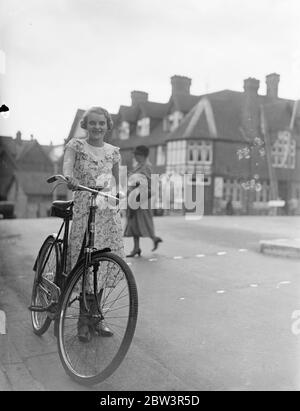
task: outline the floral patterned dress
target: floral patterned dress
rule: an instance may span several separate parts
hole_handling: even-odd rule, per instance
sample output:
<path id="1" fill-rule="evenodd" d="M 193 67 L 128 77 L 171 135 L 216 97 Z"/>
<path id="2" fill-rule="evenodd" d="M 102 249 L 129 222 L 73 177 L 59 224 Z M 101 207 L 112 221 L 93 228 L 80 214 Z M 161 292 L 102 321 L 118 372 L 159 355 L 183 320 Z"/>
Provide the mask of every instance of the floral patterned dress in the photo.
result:
<path id="1" fill-rule="evenodd" d="M 94 187 L 98 185 L 109 184 L 112 177 L 112 169 L 113 165 L 120 162 L 119 148 L 104 142 L 101 156 L 97 155 L 98 153 L 93 154 L 93 147 L 89 145 L 85 139 L 80 138 L 76 139 L 74 138 L 65 146 L 75 151 L 75 160 L 73 172 L 73 177 L 79 181 L 79 184 L 90 187 Z M 125 257 L 120 214 L 116 209 L 99 206 L 96 211 L 95 232 L 95 247 L 100 250 L 108 246 L 115 253 L 123 258 Z M 89 210 L 89 203 L 90 193 L 75 190 L 74 195 L 73 218 L 72 225 L 70 230 L 68 264 L 69 268 L 73 268 L 77 261 L 87 225 Z"/>

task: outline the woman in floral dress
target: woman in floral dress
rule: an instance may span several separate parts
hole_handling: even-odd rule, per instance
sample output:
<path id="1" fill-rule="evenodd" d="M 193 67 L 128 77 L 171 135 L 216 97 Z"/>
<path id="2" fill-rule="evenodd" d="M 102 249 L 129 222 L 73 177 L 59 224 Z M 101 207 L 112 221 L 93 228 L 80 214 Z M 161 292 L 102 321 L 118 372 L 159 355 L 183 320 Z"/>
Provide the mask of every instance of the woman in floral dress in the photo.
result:
<path id="1" fill-rule="evenodd" d="M 77 138 L 71 139 L 65 147 L 65 151 L 63 169 L 63 173 L 69 182 L 68 187 L 73 190 L 76 190 L 79 184 L 90 187 L 103 186 L 110 188 L 116 183 L 116 192 L 118 192 L 119 176 L 119 167 L 120 159 L 119 148 L 104 142 L 104 137 L 107 131 L 111 129 L 113 124 L 109 113 L 104 109 L 100 107 L 94 107 L 86 111 L 81 121 L 81 127 L 86 130 L 87 134 L 86 138 Z M 105 206 L 105 202 L 98 195 L 99 203 L 96 211 L 95 230 L 95 248 L 100 249 L 108 247 L 122 258 L 125 256 L 120 215 L 117 210 L 110 207 Z M 89 202 L 90 194 L 82 191 L 75 191 L 74 195 L 73 218 L 70 234 L 69 243 L 69 268 L 73 268 L 77 261 L 86 229 L 89 211 Z M 103 324 L 101 330 L 102 335 L 111 336 L 112 332 L 106 327 Z M 83 331 L 79 327 L 77 332 L 82 334 L 82 341 L 87 330 Z"/>

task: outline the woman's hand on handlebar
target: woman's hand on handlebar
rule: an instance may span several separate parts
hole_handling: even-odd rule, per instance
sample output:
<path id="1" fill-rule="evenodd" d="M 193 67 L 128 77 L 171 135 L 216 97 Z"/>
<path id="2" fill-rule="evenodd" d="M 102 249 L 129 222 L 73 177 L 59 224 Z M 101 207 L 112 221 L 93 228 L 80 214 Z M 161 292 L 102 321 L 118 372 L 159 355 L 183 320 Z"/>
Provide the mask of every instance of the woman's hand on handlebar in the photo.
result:
<path id="1" fill-rule="evenodd" d="M 67 187 L 71 190 L 77 190 L 79 185 L 79 183 L 77 179 L 73 177 L 69 176 L 65 176 L 65 177 L 67 181 Z"/>

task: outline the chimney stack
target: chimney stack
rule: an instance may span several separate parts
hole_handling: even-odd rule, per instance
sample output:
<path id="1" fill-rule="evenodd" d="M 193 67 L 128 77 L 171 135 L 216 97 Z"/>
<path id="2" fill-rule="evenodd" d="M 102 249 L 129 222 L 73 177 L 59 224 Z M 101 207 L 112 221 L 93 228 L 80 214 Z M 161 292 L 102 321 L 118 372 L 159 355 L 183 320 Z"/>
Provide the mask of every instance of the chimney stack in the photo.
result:
<path id="1" fill-rule="evenodd" d="M 131 96 L 132 106 L 136 106 L 138 103 L 143 102 L 147 102 L 148 100 L 148 93 L 141 91 L 140 91 L 135 90 L 131 92 Z"/>
<path id="2" fill-rule="evenodd" d="M 254 78 L 248 78 L 244 80 L 244 100 L 242 106 L 242 123 L 243 129 L 249 139 L 252 140 L 258 135 L 259 119 L 260 111 L 258 91 L 259 89 L 260 81 Z"/>
<path id="3" fill-rule="evenodd" d="M 171 77 L 172 93 L 172 95 L 190 95 L 190 93 L 191 79 L 187 77 L 183 76 L 175 75 Z"/>
<path id="4" fill-rule="evenodd" d="M 250 95 L 257 95 L 258 93 L 258 92 L 260 81 L 254 78 L 251 78 L 251 77 L 244 80 L 244 92 Z"/>
<path id="5" fill-rule="evenodd" d="M 273 99 L 278 98 L 278 87 L 280 79 L 280 75 L 276 73 L 272 73 L 266 76 L 267 95 L 267 97 L 271 98 Z"/>
<path id="6" fill-rule="evenodd" d="M 22 142 L 21 132 L 19 130 L 16 134 L 16 142 L 19 144 L 23 143 Z"/>

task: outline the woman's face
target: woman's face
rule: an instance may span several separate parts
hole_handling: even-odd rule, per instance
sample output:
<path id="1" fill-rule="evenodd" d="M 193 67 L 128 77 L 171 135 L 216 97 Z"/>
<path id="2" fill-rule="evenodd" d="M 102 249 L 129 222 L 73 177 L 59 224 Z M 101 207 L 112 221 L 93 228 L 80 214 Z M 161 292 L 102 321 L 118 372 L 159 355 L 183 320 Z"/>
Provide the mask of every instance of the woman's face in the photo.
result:
<path id="1" fill-rule="evenodd" d="M 106 118 L 104 114 L 92 113 L 91 112 L 88 116 L 87 123 L 87 129 L 88 135 L 90 139 L 97 140 L 103 138 L 106 133 L 108 129 L 107 122 Z"/>

